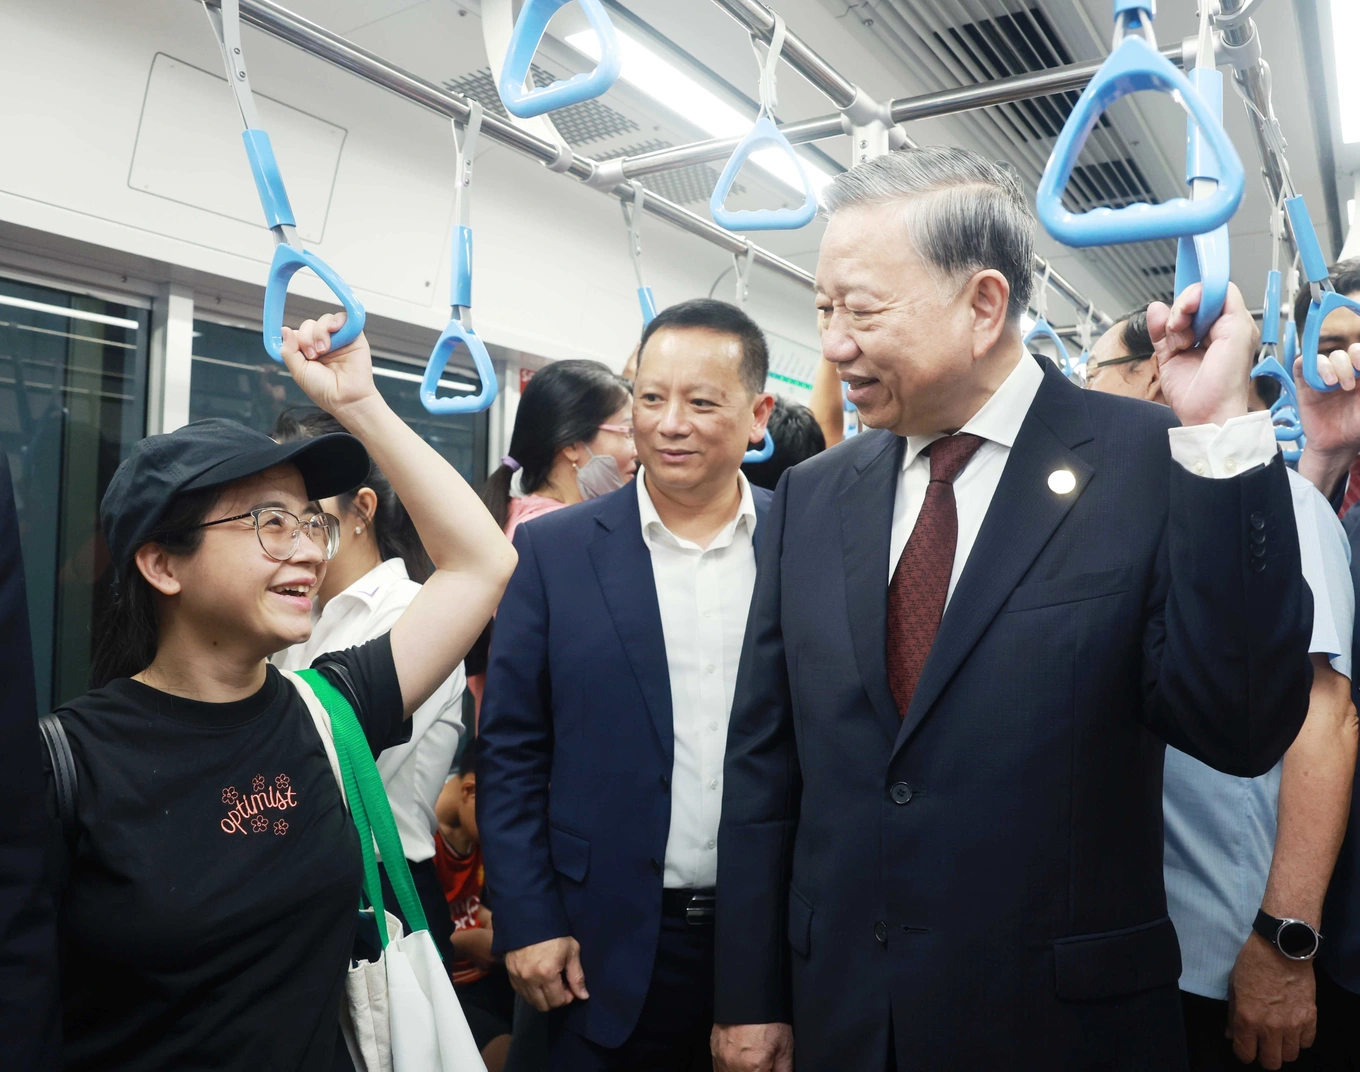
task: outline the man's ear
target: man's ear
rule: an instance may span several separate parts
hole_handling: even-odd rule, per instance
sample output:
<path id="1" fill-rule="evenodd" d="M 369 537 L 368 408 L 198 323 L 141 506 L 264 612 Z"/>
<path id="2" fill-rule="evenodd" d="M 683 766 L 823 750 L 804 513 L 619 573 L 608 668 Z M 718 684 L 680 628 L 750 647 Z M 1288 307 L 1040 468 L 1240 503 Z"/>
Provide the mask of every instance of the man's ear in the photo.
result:
<path id="1" fill-rule="evenodd" d="M 183 587 L 176 574 L 171 556 L 161 545 L 154 543 L 143 544 L 135 553 L 134 560 L 138 570 L 146 581 L 159 594 L 167 596 L 179 594 Z"/>
<path id="2" fill-rule="evenodd" d="M 753 421 L 750 442 L 755 444 L 763 440 L 769 419 L 772 413 L 775 402 L 774 395 L 765 391 L 755 396 L 753 403 Z"/>
<path id="3" fill-rule="evenodd" d="M 378 498 L 376 493 L 372 488 L 365 486 L 358 489 L 354 494 L 352 509 L 362 520 L 365 525 L 371 525 L 378 506 Z"/>
<path id="4" fill-rule="evenodd" d="M 975 274 L 970 280 L 966 289 L 966 296 L 971 308 L 973 319 L 973 354 L 976 359 L 989 352 L 997 343 L 1006 327 L 1010 295 L 1010 284 L 1002 273 L 994 269 L 985 269 Z"/>
<path id="5" fill-rule="evenodd" d="M 467 799 L 475 794 L 476 783 L 475 774 L 469 773 L 462 776 L 460 783 L 460 793 L 463 799 Z"/>
<path id="6" fill-rule="evenodd" d="M 1143 364 L 1151 366 L 1151 372 L 1144 390 L 1144 399 L 1150 401 L 1155 401 L 1159 399 L 1161 394 L 1160 381 L 1160 368 L 1155 356 L 1146 360 Z"/>

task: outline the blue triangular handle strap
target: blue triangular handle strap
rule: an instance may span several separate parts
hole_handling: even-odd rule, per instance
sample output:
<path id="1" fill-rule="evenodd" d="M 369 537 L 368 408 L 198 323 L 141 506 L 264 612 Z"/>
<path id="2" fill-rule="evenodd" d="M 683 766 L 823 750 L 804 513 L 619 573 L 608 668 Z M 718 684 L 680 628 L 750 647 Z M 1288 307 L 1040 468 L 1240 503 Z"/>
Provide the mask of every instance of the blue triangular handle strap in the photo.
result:
<path id="1" fill-rule="evenodd" d="M 1298 337 L 1296 324 L 1292 316 L 1286 322 L 1284 336 L 1283 351 L 1283 363 L 1285 367 L 1292 370 L 1294 364 L 1298 356 Z"/>
<path id="2" fill-rule="evenodd" d="M 531 64 L 553 15 L 572 0 L 525 0 L 515 23 L 498 86 L 501 102 L 512 115 L 524 119 L 537 116 L 599 97 L 613 86 L 621 72 L 622 56 L 618 39 L 612 23 L 600 0 L 577 0 L 600 44 L 601 57 L 594 70 L 556 81 L 545 87 L 529 88 Z"/>
<path id="3" fill-rule="evenodd" d="M 750 449 L 743 455 L 743 464 L 766 462 L 773 456 L 775 445 L 771 435 L 767 428 L 761 447 L 754 449 Z"/>
<path id="4" fill-rule="evenodd" d="M 656 300 L 651 287 L 647 286 L 640 286 L 637 290 L 637 295 L 642 315 L 644 330 L 648 327 L 658 312 Z"/>
<path id="5" fill-rule="evenodd" d="M 1179 237 L 1174 288 L 1177 296 L 1196 281 L 1202 284 L 1202 297 L 1192 325 L 1196 343 L 1204 338 L 1221 315 L 1226 299 L 1230 275 L 1230 253 L 1228 229 L 1225 225 L 1203 234 L 1185 235 Z M 1200 180 L 1220 181 L 1222 170 L 1201 126 L 1188 114 L 1187 126 L 1186 176 L 1191 185 Z M 1223 109 L 1223 75 L 1214 68 L 1197 66 L 1190 73 L 1189 79 L 1207 108 L 1221 124 Z"/>
<path id="6" fill-rule="evenodd" d="M 1244 187 L 1243 166 L 1224 129 L 1186 77 L 1141 36 L 1126 36 L 1114 49 L 1079 98 L 1060 135 L 1041 178 L 1036 199 L 1037 214 L 1050 234 L 1068 246 L 1083 247 L 1136 242 L 1206 233 L 1226 224 L 1240 204 Z M 1215 155 L 1222 173 L 1216 192 L 1196 202 L 1181 197 L 1156 205 L 1139 203 L 1116 209 L 1102 207 L 1075 214 L 1063 207 L 1061 197 L 1087 138 L 1103 113 L 1118 99 L 1141 90 L 1179 93 Z"/>
<path id="7" fill-rule="evenodd" d="M 498 394 L 498 381 L 491 357 L 484 343 L 471 328 L 465 327 L 461 320 L 454 318 L 448 324 L 434 346 L 421 383 L 420 399 L 427 412 L 439 415 L 480 413 L 490 408 Z M 467 348 L 480 381 L 478 393 L 469 396 L 439 397 L 438 392 L 439 382 L 452 356 L 461 344 Z"/>
<path id="8" fill-rule="evenodd" d="M 1023 344 L 1028 347 L 1033 340 L 1046 339 L 1052 342 L 1056 349 L 1056 364 L 1066 373 L 1070 373 L 1071 363 L 1070 355 L 1061 338 L 1043 316 L 1037 318 L 1034 325 L 1024 337 Z"/>
<path id="9" fill-rule="evenodd" d="M 263 341 L 266 350 L 275 361 L 282 363 L 282 331 L 289 281 L 302 268 L 310 269 L 331 291 L 346 312 L 346 323 L 331 337 L 331 350 L 337 350 L 352 343 L 365 328 L 366 310 L 339 274 L 313 252 L 287 243 L 281 243 L 276 246 L 267 281 L 263 311 Z"/>
<path id="10" fill-rule="evenodd" d="M 364 894 L 374 909 L 383 948 L 390 940 L 385 923 L 381 884 L 374 849 L 375 840 L 403 915 L 412 931 L 428 930 L 428 924 L 412 879 L 384 786 L 366 737 L 353 709 L 340 691 L 317 669 L 304 669 L 297 673 L 314 692 L 329 716 L 347 802 L 358 834 L 364 869 Z"/>
<path id="11" fill-rule="evenodd" d="M 814 219 L 817 211 L 817 196 L 804 165 L 785 136 L 769 116 L 762 114 L 727 162 L 710 199 L 710 208 L 713 220 L 729 231 L 793 230 L 804 227 Z M 804 200 L 800 207 L 785 209 L 731 210 L 725 209 L 725 202 L 741 169 L 753 152 L 766 148 L 776 148 L 785 153 L 794 164 L 802 181 Z"/>
<path id="12" fill-rule="evenodd" d="M 1300 347 L 1304 380 L 1317 392 L 1331 392 L 1339 389 L 1339 384 L 1329 385 L 1322 378 L 1318 367 L 1321 324 L 1332 311 L 1344 308 L 1360 313 L 1360 303 L 1335 291 L 1331 285 L 1327 264 L 1303 197 L 1299 195 L 1285 201 L 1285 207 L 1303 271 L 1313 290 Z"/>
<path id="13" fill-rule="evenodd" d="M 1278 345 L 1280 338 L 1280 322 L 1282 291 L 1282 274 L 1279 270 L 1273 269 L 1268 272 L 1267 282 L 1265 286 L 1265 298 L 1261 331 L 1261 345 Z"/>

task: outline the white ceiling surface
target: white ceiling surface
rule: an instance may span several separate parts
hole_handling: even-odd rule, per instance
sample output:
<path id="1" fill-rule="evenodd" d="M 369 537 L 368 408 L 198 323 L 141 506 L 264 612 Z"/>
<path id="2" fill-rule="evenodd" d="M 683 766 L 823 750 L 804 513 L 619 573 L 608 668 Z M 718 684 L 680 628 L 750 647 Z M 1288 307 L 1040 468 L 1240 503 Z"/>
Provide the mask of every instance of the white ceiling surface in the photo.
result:
<path id="1" fill-rule="evenodd" d="M 1027 6 L 1040 6 L 1074 61 L 1105 56 L 1111 29 L 1109 0 L 869 0 L 782 0 L 776 5 L 792 30 L 812 44 L 830 63 L 880 99 L 908 96 L 966 82 L 957 72 L 942 72 L 905 59 L 889 44 L 888 21 L 895 6 L 925 36 L 938 24 L 956 26 Z M 433 82 L 452 81 L 486 65 L 476 0 L 290 0 L 290 8 Z M 1316 144 L 1301 71 L 1304 63 L 1291 0 L 1267 0 L 1254 15 L 1275 75 L 1275 107 L 1288 138 L 1293 179 L 1323 219 Z M 734 20 L 708 0 L 623 0 L 628 9 L 745 94 L 756 96 L 757 69 L 747 36 Z M 1149 93 L 1117 105 L 1111 118 L 1159 199 L 1183 192 L 1184 119 L 1179 107 L 1164 96 Z M 1252 306 L 1259 306 L 1269 262 L 1268 206 L 1246 113 L 1226 74 L 1225 122 L 1248 173 L 1247 194 L 1231 226 L 1234 276 Z M 1129 281 L 1165 254 L 1122 250 L 1073 251 L 1041 234 L 1040 253 L 1100 307 L 1113 314 L 1146 298 Z M 1022 145 L 998 133 L 1002 128 L 982 112 L 910 124 L 907 131 L 916 142 L 962 144 L 1014 161 L 1032 184 L 1048 145 Z M 703 134 L 621 82 L 603 100 L 610 108 L 638 124 L 639 130 L 577 146 L 584 155 L 601 156 L 654 138 L 681 144 Z M 784 122 L 825 114 L 835 109 L 786 64 L 780 70 L 779 119 Z M 807 268 L 814 268 L 821 223 L 794 233 L 759 233 L 756 240 Z M 1197 28 L 1194 0 L 1162 0 L 1154 27 L 1162 44 L 1193 36 Z M 750 202 L 769 204 L 781 191 L 744 171 Z M 552 24 L 552 34 L 563 36 L 579 27 L 579 8 L 569 4 Z M 1049 310 L 1053 321 L 1070 325 L 1076 317 L 1065 301 L 1056 297 Z M 843 162 L 849 155 L 848 140 L 837 138 L 819 144 L 832 158 Z M 544 47 L 549 61 L 570 66 L 573 52 L 550 41 Z M 1170 280 L 1144 275 L 1151 292 L 1170 288 Z"/>

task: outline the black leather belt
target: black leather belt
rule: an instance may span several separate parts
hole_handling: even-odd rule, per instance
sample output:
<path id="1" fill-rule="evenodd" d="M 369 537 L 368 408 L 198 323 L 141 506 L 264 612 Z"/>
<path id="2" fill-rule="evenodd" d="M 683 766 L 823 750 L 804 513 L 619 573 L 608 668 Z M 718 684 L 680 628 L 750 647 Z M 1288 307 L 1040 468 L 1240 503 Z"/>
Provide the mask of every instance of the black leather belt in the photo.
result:
<path id="1" fill-rule="evenodd" d="M 663 889 L 662 912 L 663 916 L 682 919 L 692 926 L 713 926 L 715 914 L 715 891 L 711 889 L 698 890 L 692 889 L 668 889 Z"/>

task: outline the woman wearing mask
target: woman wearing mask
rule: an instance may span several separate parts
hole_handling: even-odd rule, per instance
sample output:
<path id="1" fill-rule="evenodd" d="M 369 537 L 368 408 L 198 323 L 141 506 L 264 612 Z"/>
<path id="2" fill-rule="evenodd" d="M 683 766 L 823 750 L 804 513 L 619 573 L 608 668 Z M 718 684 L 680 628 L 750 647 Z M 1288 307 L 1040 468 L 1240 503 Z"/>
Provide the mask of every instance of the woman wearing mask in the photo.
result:
<path id="1" fill-rule="evenodd" d="M 317 590 L 311 639 L 280 652 L 270 660 L 281 669 L 295 671 L 308 667 L 323 653 L 358 646 L 389 631 L 418 593 L 431 572 L 428 556 L 403 504 L 380 469 L 371 463 L 360 488 L 319 501 L 322 511 L 340 519 L 338 548 Z M 461 710 L 465 681 L 461 665 L 411 717 L 411 741 L 382 752 L 377 761 L 411 873 L 434 940 L 446 963 L 453 962 L 448 909 L 433 862 L 437 822 L 433 808 L 458 748 L 463 729 Z M 338 421 L 324 410 L 294 407 L 279 415 L 273 437 L 280 443 L 298 442 L 345 431 Z M 385 868 L 380 868 L 386 904 L 400 916 Z"/>
<path id="2" fill-rule="evenodd" d="M 637 457 L 632 435 L 631 394 L 627 383 L 601 363 L 589 360 L 563 360 L 551 364 L 534 374 L 521 395 L 508 453 L 487 481 L 483 496 L 488 508 L 510 538 L 518 524 L 552 510 L 598 496 L 621 487 L 635 474 Z"/>
<path id="3" fill-rule="evenodd" d="M 515 565 L 514 551 L 463 479 L 389 408 L 375 389 L 366 339 L 333 351 L 329 342 L 344 316 L 326 316 L 282 333 L 284 362 L 303 391 L 350 432 L 283 445 L 229 420 L 204 420 L 140 442 L 117 470 L 101 505 L 101 527 L 117 572 L 117 597 L 97 637 L 91 690 L 57 712 L 72 751 L 77 779 L 71 837 L 61 837 L 52 774 L 49 780 L 59 904 L 65 1070 L 212 1069 L 230 1072 L 329 1072 L 346 1058 L 337 1020 L 356 928 L 362 873 L 358 837 L 338 788 L 303 686 L 271 667 L 266 657 L 311 636 L 313 603 L 337 547 L 339 521 L 317 502 L 362 484 L 375 462 L 405 503 L 435 569 L 386 635 L 318 660 L 318 669 L 350 700 L 374 754 L 407 738 L 410 717 L 448 679 L 493 610 Z"/>
<path id="4" fill-rule="evenodd" d="M 632 397 L 628 382 L 595 360 L 574 359 L 554 362 L 536 373 L 526 386 L 519 401 L 509 451 L 483 487 L 483 502 L 511 540 L 518 525 L 540 515 L 613 491 L 627 483 L 635 473 L 637 456 L 632 433 Z M 480 708 L 491 630 L 490 625 L 468 654 L 466 666 L 468 686 Z"/>

